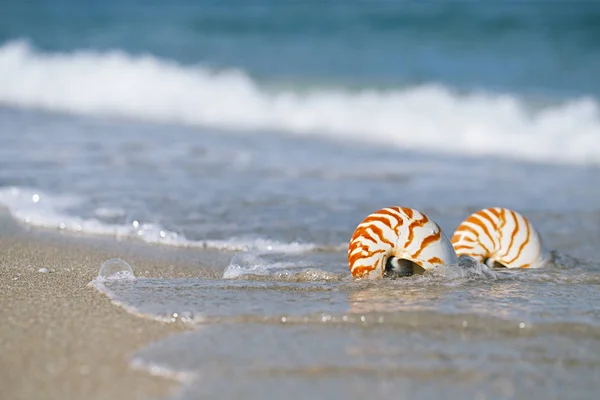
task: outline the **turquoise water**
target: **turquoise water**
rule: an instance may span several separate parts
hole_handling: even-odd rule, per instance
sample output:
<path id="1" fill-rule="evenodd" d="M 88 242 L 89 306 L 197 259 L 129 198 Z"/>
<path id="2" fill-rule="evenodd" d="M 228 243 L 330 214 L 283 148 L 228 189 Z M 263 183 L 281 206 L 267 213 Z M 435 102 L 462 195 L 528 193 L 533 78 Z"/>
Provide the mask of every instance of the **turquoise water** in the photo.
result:
<path id="1" fill-rule="evenodd" d="M 97 50 L 121 49 L 131 54 L 148 54 L 186 64 L 200 63 L 220 68 L 239 68 L 262 79 L 302 82 L 326 82 L 368 85 L 402 85 L 437 82 L 461 88 L 492 88 L 500 91 L 536 93 L 555 95 L 600 94 L 600 84 L 596 78 L 600 65 L 600 5 L 593 2 L 460 2 L 316 1 L 195 1 L 151 2 L 125 1 L 87 2 L 64 1 L 4 2 L 0 23 L 0 43 L 20 38 L 28 39 L 39 48 L 51 52 L 86 49 Z"/>

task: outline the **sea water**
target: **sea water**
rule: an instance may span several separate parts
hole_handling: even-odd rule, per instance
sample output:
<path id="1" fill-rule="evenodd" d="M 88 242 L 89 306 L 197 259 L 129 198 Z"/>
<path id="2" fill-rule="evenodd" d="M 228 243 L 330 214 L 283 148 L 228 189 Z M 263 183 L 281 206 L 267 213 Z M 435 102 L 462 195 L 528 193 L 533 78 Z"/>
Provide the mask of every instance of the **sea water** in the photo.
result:
<path id="1" fill-rule="evenodd" d="M 179 398 L 275 397 L 426 398 L 595 398 L 600 368 L 600 172 L 600 39 L 600 7 L 589 3 L 463 3 L 416 4 L 346 1 L 287 3 L 255 1 L 143 3 L 109 1 L 94 5 L 71 1 L 32 5 L 8 1 L 0 16 L 0 204 L 23 224 L 89 235 L 101 235 L 164 246 L 193 248 L 201 259 L 208 252 L 221 252 L 209 271 L 200 267 L 186 278 L 95 279 L 93 285 L 126 310 L 143 318 L 190 324 L 191 331 L 150 345 L 133 356 L 131 366 L 184 380 Z M 349 277 L 345 247 L 356 225 L 369 213 L 389 205 L 413 206 L 437 221 L 448 236 L 469 213 L 490 205 L 516 209 L 532 221 L 554 258 L 548 267 L 539 270 L 511 271 L 453 265 L 427 275 L 380 282 L 356 282 Z"/>

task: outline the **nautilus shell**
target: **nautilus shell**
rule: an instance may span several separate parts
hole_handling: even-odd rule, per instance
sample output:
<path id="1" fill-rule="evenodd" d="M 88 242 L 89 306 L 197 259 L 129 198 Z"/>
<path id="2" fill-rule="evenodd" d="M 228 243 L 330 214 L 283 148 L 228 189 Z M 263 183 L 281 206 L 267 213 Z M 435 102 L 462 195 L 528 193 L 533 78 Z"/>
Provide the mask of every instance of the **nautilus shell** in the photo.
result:
<path id="1" fill-rule="evenodd" d="M 519 213 L 509 209 L 496 207 L 481 210 L 471 215 L 459 225 L 452 238 L 452 244 L 458 256 L 465 255 L 472 257 L 478 261 L 492 267 L 523 268 L 543 266 L 547 258 L 547 253 L 544 249 L 541 237 L 528 220 Z"/>
<path id="2" fill-rule="evenodd" d="M 419 211 L 410 208 L 394 207 L 388 207 L 380 210 L 366 217 L 356 228 L 349 244 L 348 255 L 349 266 L 353 276 L 357 278 L 379 278 L 385 275 L 396 276 L 406 276 L 415 274 L 421 274 L 426 270 L 432 269 L 438 266 L 457 262 L 457 257 L 448 238 L 437 224 Z"/>

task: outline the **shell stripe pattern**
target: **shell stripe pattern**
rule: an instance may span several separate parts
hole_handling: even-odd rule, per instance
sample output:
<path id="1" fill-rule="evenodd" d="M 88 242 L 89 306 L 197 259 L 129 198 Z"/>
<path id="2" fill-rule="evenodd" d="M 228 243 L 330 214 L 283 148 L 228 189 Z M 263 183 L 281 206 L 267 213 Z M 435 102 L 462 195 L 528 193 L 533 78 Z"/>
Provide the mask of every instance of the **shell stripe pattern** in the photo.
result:
<path id="1" fill-rule="evenodd" d="M 429 269 L 435 266 L 455 261 L 456 257 L 449 240 L 438 225 L 425 215 L 414 209 L 402 207 L 387 207 L 369 215 L 358 225 L 350 241 L 348 251 L 348 259 L 351 272 L 354 277 L 367 277 L 374 278 L 383 276 L 385 269 L 385 263 L 388 257 L 393 256 L 409 260 L 425 269 Z M 441 244 L 441 249 L 435 248 Z"/>
<path id="2" fill-rule="evenodd" d="M 488 265 L 497 262 L 508 268 L 526 268 L 540 265 L 544 258 L 544 252 L 540 236 L 527 219 L 519 213 L 509 209 L 496 207 L 483 209 L 471 215 L 459 225 L 452 238 L 452 243 L 457 255 L 465 255 L 470 256 L 481 262 L 487 261 Z"/>

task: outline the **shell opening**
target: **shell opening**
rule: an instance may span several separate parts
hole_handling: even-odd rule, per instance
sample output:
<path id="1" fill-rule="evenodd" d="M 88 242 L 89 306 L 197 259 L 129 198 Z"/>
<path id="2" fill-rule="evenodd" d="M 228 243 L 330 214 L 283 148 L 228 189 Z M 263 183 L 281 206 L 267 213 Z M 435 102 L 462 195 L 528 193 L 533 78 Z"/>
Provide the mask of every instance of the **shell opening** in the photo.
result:
<path id="1" fill-rule="evenodd" d="M 492 258 L 486 258 L 485 260 L 484 258 L 483 264 L 487 265 L 490 268 L 507 268 L 507 266 L 500 262 Z"/>
<path id="2" fill-rule="evenodd" d="M 407 277 L 416 274 L 422 275 L 425 271 L 425 269 L 411 260 L 401 258 L 393 257 L 394 256 L 387 258 L 385 265 L 384 276 L 393 278 L 400 277 Z"/>

